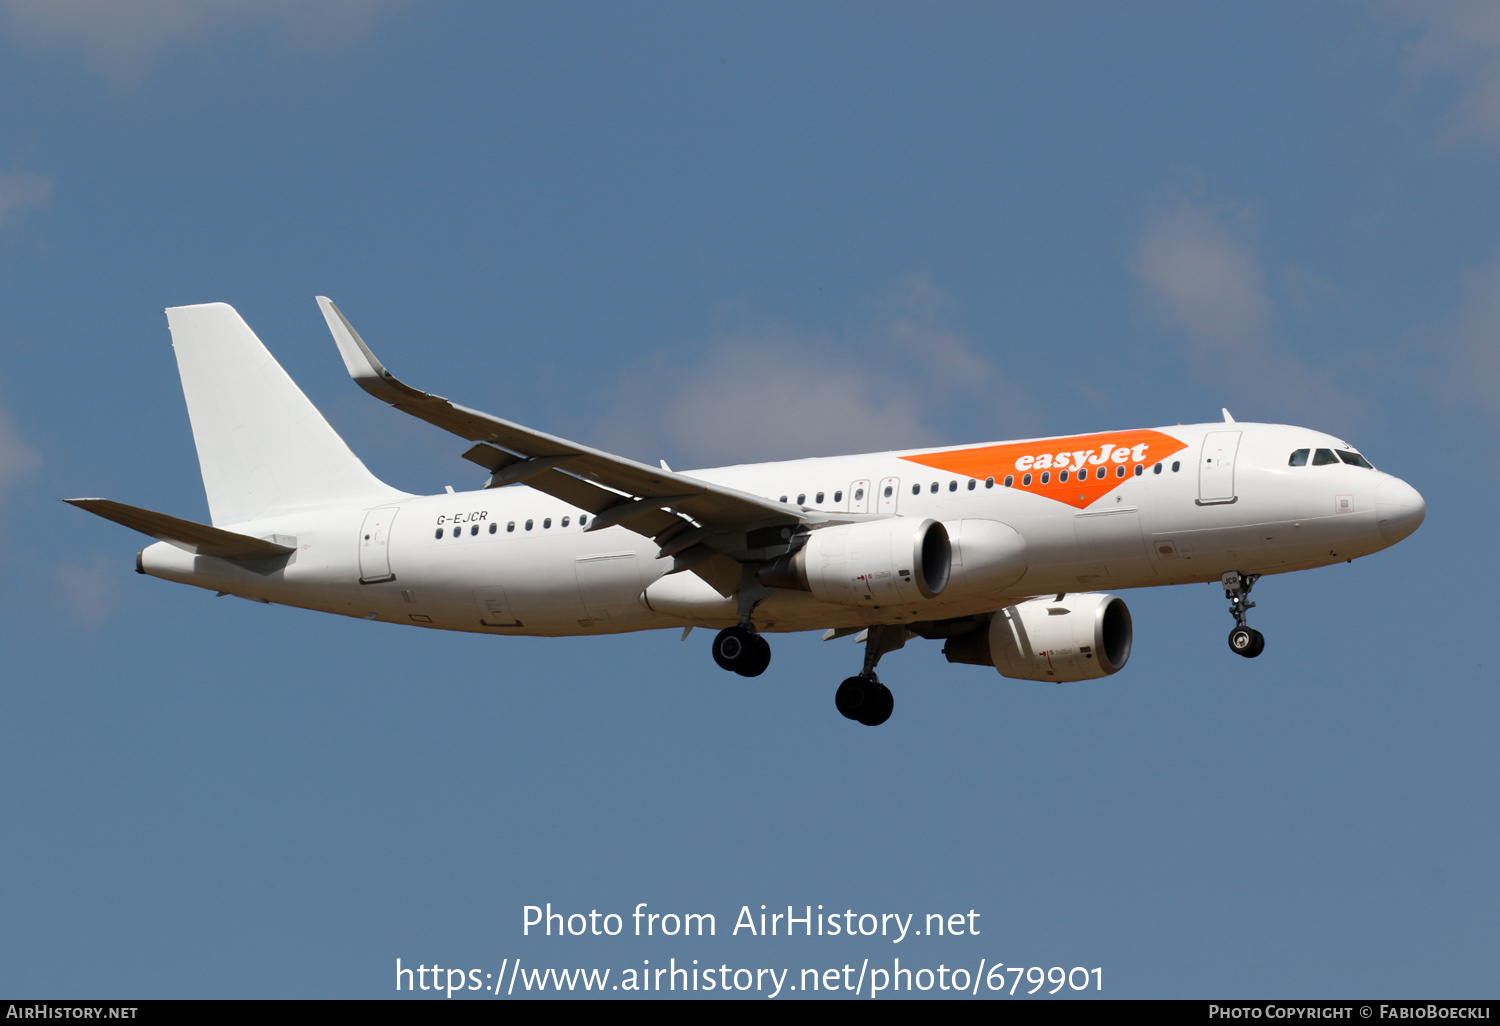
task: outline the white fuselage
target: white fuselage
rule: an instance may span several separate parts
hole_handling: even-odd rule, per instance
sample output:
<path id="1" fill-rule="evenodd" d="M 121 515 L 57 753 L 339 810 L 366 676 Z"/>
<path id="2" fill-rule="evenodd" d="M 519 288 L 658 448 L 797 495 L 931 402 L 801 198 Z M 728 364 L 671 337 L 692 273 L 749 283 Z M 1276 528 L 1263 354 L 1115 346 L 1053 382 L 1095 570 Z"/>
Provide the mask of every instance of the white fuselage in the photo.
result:
<path id="1" fill-rule="evenodd" d="M 754 609 L 754 624 L 762 630 L 786 631 L 937 620 L 986 612 L 1030 596 L 1212 581 L 1231 571 L 1266 575 L 1345 561 L 1380 550 L 1412 532 L 1423 518 L 1422 498 L 1407 484 L 1379 471 L 1345 463 L 1291 466 L 1293 451 L 1349 448 L 1317 431 L 1282 425 L 1224 423 L 1121 432 L 1119 446 L 1093 445 L 1102 435 L 732 466 L 692 472 L 689 476 L 808 509 L 892 515 L 943 522 L 954 543 L 954 574 L 947 588 L 931 599 L 858 605 L 822 602 L 808 592 L 778 588 Z M 138 558 L 143 573 L 246 597 L 393 623 L 494 634 L 576 635 L 695 625 L 721 627 L 737 622 L 736 604 L 691 571 L 674 573 L 654 542 L 623 527 L 586 531 L 587 513 L 522 485 L 427 496 L 399 495 L 381 506 L 312 509 L 225 527 L 258 538 L 296 539 L 293 555 L 255 565 L 189 553 L 164 542 L 151 545 Z M 1014 531 L 1025 544 L 1012 552 L 1013 573 L 979 573 L 993 529 Z M 1023 448 L 1047 457 L 1011 459 Z M 945 462 L 965 466 L 964 472 L 935 468 Z M 1162 460 L 1162 439 L 1176 447 Z M 1134 437 L 1158 440 L 1129 446 Z"/>

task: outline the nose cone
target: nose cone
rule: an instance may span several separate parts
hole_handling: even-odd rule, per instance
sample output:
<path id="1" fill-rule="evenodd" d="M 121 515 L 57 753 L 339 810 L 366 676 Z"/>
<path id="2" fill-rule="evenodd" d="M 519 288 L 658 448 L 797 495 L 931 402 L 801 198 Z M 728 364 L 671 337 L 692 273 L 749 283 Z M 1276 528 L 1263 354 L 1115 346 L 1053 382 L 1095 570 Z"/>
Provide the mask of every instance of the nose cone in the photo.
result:
<path id="1" fill-rule="evenodd" d="M 1376 501 L 1379 529 L 1388 544 L 1394 544 L 1414 532 L 1424 520 L 1426 508 L 1422 496 L 1406 482 L 1389 476 L 1379 484 L 1376 495 Z"/>

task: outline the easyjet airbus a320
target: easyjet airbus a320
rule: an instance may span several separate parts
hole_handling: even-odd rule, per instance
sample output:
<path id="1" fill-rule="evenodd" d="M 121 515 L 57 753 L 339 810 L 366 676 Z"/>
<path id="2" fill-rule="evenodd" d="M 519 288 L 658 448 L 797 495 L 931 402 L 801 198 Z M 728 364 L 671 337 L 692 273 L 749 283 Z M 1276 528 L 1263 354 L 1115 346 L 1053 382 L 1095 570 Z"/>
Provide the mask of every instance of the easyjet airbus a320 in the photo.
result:
<path id="1" fill-rule="evenodd" d="M 371 395 L 473 443 L 463 455 L 490 475 L 481 490 L 416 497 L 373 477 L 233 309 L 220 303 L 167 310 L 213 527 L 100 498 L 69 502 L 159 540 L 137 555 L 138 572 L 227 594 L 398 624 L 500 635 L 584 635 L 664 628 L 717 627 L 712 656 L 722 668 L 751 678 L 766 670 L 772 653 L 764 634 L 821 629 L 827 638 L 861 634 L 864 667 L 838 687 L 834 702 L 843 716 L 874 727 L 890 717 L 894 698 L 875 673 L 880 657 L 914 637 L 942 640 L 947 661 L 993 666 L 1004 677 L 1052 682 L 1102 678 L 1124 668 L 1133 642 L 1126 602 L 1100 590 L 1221 581 L 1234 619 L 1228 647 L 1245 658 L 1260 654 L 1265 639 L 1246 623 L 1251 588 L 1260 576 L 1327 565 L 1374 553 L 1410 535 L 1424 521 L 1425 501 L 1410 484 L 1380 471 L 1345 442 L 1317 431 L 1284 425 L 1225 422 L 676 472 L 638 463 L 484 414 L 407 386 L 385 369 L 331 301 L 317 299 L 352 378 Z"/>

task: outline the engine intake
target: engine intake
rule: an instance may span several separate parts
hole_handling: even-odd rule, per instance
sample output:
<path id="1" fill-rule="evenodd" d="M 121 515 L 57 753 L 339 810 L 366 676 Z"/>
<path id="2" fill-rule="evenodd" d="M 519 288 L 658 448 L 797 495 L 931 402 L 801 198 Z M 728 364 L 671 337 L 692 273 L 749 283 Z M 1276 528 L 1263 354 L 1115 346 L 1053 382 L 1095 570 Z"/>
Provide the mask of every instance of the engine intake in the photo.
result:
<path id="1" fill-rule="evenodd" d="M 991 613 L 989 624 L 949 640 L 943 651 L 949 661 L 993 666 L 1006 678 L 1056 682 L 1073 682 L 1107 676 L 1125 667 L 1133 640 L 1132 622 L 1126 603 L 1116 596 L 1092 593 L 1065 596 L 1061 601 L 1051 598 L 1032 599 Z"/>
<path id="2" fill-rule="evenodd" d="M 820 601 L 842 604 L 878 606 L 883 604 L 935 598 L 947 586 L 952 570 L 952 550 L 946 529 L 938 521 L 892 518 L 812 530 L 803 548 L 762 566 L 757 575 L 768 586 L 810 591 Z"/>

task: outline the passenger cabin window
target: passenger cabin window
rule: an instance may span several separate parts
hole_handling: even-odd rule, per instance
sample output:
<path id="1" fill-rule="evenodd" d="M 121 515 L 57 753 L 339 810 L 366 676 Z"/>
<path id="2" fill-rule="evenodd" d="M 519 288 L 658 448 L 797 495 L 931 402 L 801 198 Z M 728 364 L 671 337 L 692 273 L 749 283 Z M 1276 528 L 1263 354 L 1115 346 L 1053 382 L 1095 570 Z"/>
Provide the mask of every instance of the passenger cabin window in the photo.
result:
<path id="1" fill-rule="evenodd" d="M 1313 466 L 1333 465 L 1339 462 L 1330 449 L 1320 448 L 1315 451 L 1312 461 Z"/>
<path id="2" fill-rule="evenodd" d="M 921 487 L 920 484 L 914 483 L 912 486 L 912 494 L 916 495 L 920 494 Z"/>
<path id="3" fill-rule="evenodd" d="M 1137 464 L 1134 468 L 1134 476 L 1140 477 L 1144 472 L 1144 464 Z"/>
<path id="4" fill-rule="evenodd" d="M 1014 479 L 1013 475 L 1008 475 L 1004 478 L 1003 485 L 1004 487 L 1009 488 L 1013 486 Z"/>
<path id="5" fill-rule="evenodd" d="M 884 497 L 888 498 L 892 497 L 893 493 L 893 486 L 887 485 L 884 489 L 883 493 Z"/>
<path id="6" fill-rule="evenodd" d="M 440 539 L 444 537 L 444 528 L 437 528 L 435 532 L 435 538 Z"/>
<path id="7" fill-rule="evenodd" d="M 578 521 L 580 527 L 586 526 L 588 522 L 588 514 L 581 514 Z"/>
<path id="8" fill-rule="evenodd" d="M 1069 471 L 1064 470 L 1059 473 L 1058 479 L 1060 483 L 1066 483 L 1069 479 Z"/>
<path id="9" fill-rule="evenodd" d="M 967 486 L 968 490 L 975 490 L 977 484 L 977 480 L 973 479 L 969 479 Z"/>
<path id="10" fill-rule="evenodd" d="M 797 497 L 797 504 L 801 505 L 805 504 L 806 497 L 805 493 L 800 493 Z M 889 489 L 887 489 L 887 494 L 889 494 Z"/>
<path id="11" fill-rule="evenodd" d="M 1042 473 L 1040 480 L 1040 483 L 1044 485 L 1050 483 L 1050 470 Z"/>
<path id="12" fill-rule="evenodd" d="M 534 524 L 533 520 L 529 519 L 525 522 L 525 530 L 530 532 L 533 528 Z"/>
<path id="13" fill-rule="evenodd" d="M 517 524 L 513 521 L 508 522 L 506 529 L 508 533 L 514 532 Z"/>
<path id="14" fill-rule="evenodd" d="M 1370 463 L 1359 453 L 1349 450 L 1338 450 L 1337 454 L 1342 461 L 1347 464 L 1368 469 L 1374 469 Z"/>
<path id="15" fill-rule="evenodd" d="M 1096 472 L 1096 478 L 1101 480 L 1105 478 L 1106 474 L 1106 467 L 1100 466 Z"/>
<path id="16" fill-rule="evenodd" d="M 488 533 L 492 534 L 496 534 L 498 529 L 498 522 L 492 522 L 489 526 Z"/>
<path id="17" fill-rule="evenodd" d="M 842 496 L 843 494 L 841 490 L 839 490 L 834 493 L 834 502 L 837 503 L 842 501 Z"/>
<path id="18" fill-rule="evenodd" d="M 949 488 L 950 492 L 956 491 L 958 483 L 955 478 L 955 480 L 950 481 Z"/>
<path id="19" fill-rule="evenodd" d="M 564 516 L 560 522 L 560 526 L 564 528 L 568 527 L 570 522 L 570 517 Z"/>
<path id="20" fill-rule="evenodd" d="M 930 488 L 931 493 L 937 493 L 939 489 L 939 482 L 932 482 Z"/>
<path id="21" fill-rule="evenodd" d="M 1154 465 L 1153 473 L 1158 474 L 1162 473 L 1163 467 L 1162 463 L 1159 462 Z"/>
<path id="22" fill-rule="evenodd" d="M 819 491 L 815 496 L 815 504 L 822 504 L 824 500 L 824 494 L 826 493 Z"/>
<path id="23" fill-rule="evenodd" d="M 552 521 L 550 517 L 545 518 L 542 525 L 544 529 L 549 529 L 552 525 Z"/>
<path id="24" fill-rule="evenodd" d="M 471 526 L 470 532 L 471 536 L 477 536 L 479 532 L 479 525 L 476 524 Z"/>
<path id="25" fill-rule="evenodd" d="M 1292 467 L 1301 467 L 1307 465 L 1310 449 L 1306 448 L 1302 448 L 1293 452 L 1290 456 L 1288 465 Z"/>
<path id="26" fill-rule="evenodd" d="M 1173 473 L 1179 472 L 1181 466 L 1180 461 L 1173 461 L 1171 469 Z"/>
<path id="27" fill-rule="evenodd" d="M 864 499 L 864 489 L 860 488 L 855 491 L 854 498 L 857 501 Z"/>
<path id="28" fill-rule="evenodd" d="M 1032 476 L 1030 473 L 1026 473 L 1022 478 L 1022 482 L 1023 486 L 1030 486 L 1032 480 Z"/>

